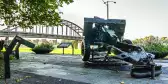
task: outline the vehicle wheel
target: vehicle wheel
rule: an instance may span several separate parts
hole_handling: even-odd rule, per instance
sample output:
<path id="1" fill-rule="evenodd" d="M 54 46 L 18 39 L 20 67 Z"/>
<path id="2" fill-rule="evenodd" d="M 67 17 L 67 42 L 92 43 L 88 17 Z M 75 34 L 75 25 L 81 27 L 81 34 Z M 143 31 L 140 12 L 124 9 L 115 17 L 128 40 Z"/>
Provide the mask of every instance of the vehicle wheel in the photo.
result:
<path id="1" fill-rule="evenodd" d="M 131 77 L 136 78 L 144 78 L 151 77 L 151 69 L 143 67 L 133 67 L 131 70 L 131 74 L 130 72 Z M 162 73 L 161 68 L 163 66 L 155 66 L 155 76 L 158 76 Z"/>
<path id="2" fill-rule="evenodd" d="M 90 57 L 90 53 L 91 49 L 90 51 L 90 45 L 89 41 L 85 40 L 84 45 L 84 50 L 83 61 L 88 61 Z"/>
<path id="3" fill-rule="evenodd" d="M 81 45 L 81 53 L 83 57 L 84 55 L 84 42 L 82 42 Z"/>

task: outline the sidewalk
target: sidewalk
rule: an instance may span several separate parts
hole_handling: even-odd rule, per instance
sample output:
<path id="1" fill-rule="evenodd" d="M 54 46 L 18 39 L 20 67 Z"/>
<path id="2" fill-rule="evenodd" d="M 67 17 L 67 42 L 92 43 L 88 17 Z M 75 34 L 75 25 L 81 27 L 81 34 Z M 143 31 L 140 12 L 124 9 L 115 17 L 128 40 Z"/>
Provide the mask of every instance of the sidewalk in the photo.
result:
<path id="1" fill-rule="evenodd" d="M 72 81 L 73 80 L 68 80 L 64 79 L 56 78 L 48 76 L 44 76 L 36 75 L 31 73 L 27 73 L 18 71 L 11 71 L 11 78 L 9 79 L 7 79 L 7 84 L 87 84 L 87 83 Z M 4 80 L 0 80 L 0 84 L 4 84 Z"/>

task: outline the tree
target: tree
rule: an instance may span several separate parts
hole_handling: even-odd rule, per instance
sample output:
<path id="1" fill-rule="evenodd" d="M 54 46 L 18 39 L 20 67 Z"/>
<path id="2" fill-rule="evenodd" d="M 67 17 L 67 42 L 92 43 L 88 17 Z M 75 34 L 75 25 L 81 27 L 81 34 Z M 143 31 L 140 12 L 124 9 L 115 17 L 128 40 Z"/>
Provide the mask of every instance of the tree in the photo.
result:
<path id="1" fill-rule="evenodd" d="M 17 26 L 23 28 L 31 28 L 35 25 L 40 25 L 53 26 L 60 25 L 58 24 L 62 21 L 61 20 L 58 9 L 59 7 L 63 7 L 63 4 L 69 4 L 73 2 L 73 0 L 0 0 L 0 19 L 3 20 L 4 20 L 5 25 L 9 26 L 8 27 L 12 26 Z"/>
<path id="2" fill-rule="evenodd" d="M 77 48 L 78 50 L 78 40 L 74 40 L 73 42 L 72 40 L 72 44 L 76 50 Z"/>

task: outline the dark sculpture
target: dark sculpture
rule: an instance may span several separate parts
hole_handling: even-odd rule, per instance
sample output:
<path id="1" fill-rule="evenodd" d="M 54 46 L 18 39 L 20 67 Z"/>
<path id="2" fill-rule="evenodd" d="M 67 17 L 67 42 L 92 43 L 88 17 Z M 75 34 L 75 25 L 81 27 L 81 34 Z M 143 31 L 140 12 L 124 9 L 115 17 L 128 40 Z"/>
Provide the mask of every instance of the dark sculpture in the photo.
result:
<path id="1" fill-rule="evenodd" d="M 9 60 L 10 53 L 11 55 L 13 51 L 12 51 L 15 46 L 16 45 L 17 45 L 16 48 L 15 52 L 14 50 L 16 58 L 19 59 L 19 48 L 21 44 L 22 44 L 28 47 L 33 48 L 35 47 L 35 44 L 32 43 L 16 35 L 10 44 L 6 46 L 6 51 L 4 53 L 4 58 L 5 66 L 4 64 L 5 68 L 5 75 L 4 75 L 6 80 L 6 78 L 10 78 L 10 58 Z M 4 47 L 2 46 L 1 46 L 2 48 Z"/>
<path id="2" fill-rule="evenodd" d="M 156 65 L 153 61 L 154 55 L 150 53 L 146 53 L 142 48 L 138 46 L 134 46 L 130 40 L 124 40 L 123 38 L 125 30 L 126 22 L 125 20 L 119 19 L 110 19 L 106 20 L 96 17 L 92 18 L 84 18 L 84 32 L 83 34 L 85 38 L 82 44 L 82 50 L 83 60 L 85 63 L 86 64 L 98 64 L 105 63 L 103 64 L 113 63 L 115 64 L 117 61 L 114 63 L 114 60 L 120 60 L 131 63 L 132 64 L 131 75 L 132 77 L 141 78 L 146 77 L 150 77 L 154 78 L 154 77 L 159 75 L 162 73 L 161 70 L 161 66 Z M 109 55 L 112 51 L 115 55 L 116 56 L 111 56 Z"/>

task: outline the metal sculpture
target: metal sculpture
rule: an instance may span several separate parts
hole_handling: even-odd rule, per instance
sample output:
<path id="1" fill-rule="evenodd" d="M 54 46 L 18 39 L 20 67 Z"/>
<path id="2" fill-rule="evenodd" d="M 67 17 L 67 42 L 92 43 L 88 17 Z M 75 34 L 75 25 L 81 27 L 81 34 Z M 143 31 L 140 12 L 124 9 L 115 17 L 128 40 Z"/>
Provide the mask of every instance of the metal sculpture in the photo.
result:
<path id="1" fill-rule="evenodd" d="M 16 52 L 15 50 L 16 56 L 16 58 L 19 59 L 19 46 L 22 44 L 28 47 L 33 48 L 35 47 L 35 44 L 32 43 L 26 40 L 25 40 L 22 38 L 16 35 L 9 45 L 6 47 L 6 51 L 4 53 L 4 58 L 5 66 L 4 64 L 5 68 L 5 78 L 10 78 L 10 61 L 9 57 L 11 53 L 12 55 L 12 51 L 16 44 L 18 43 L 18 45 L 16 47 Z"/>
<path id="2" fill-rule="evenodd" d="M 109 19 L 105 20 L 101 18 L 97 17 L 93 17 L 95 18 L 84 18 L 84 32 L 83 34 L 85 38 L 82 44 L 82 50 L 83 60 L 85 63 L 86 64 L 99 64 L 104 63 L 102 64 L 107 64 L 112 63 L 110 64 L 115 64 L 120 60 L 121 62 L 121 60 L 132 64 L 131 75 L 132 77 L 141 78 L 146 77 L 150 77 L 154 78 L 154 77 L 159 75 L 162 73 L 161 70 L 161 66 L 157 65 L 153 62 L 153 58 L 155 57 L 153 54 L 145 52 L 144 49 L 138 46 L 134 46 L 130 40 L 124 40 L 123 38 L 125 30 L 126 22 L 125 20 L 121 19 Z M 113 53 L 116 54 L 112 56 L 109 54 Z M 114 61 L 115 59 L 115 63 Z"/>

